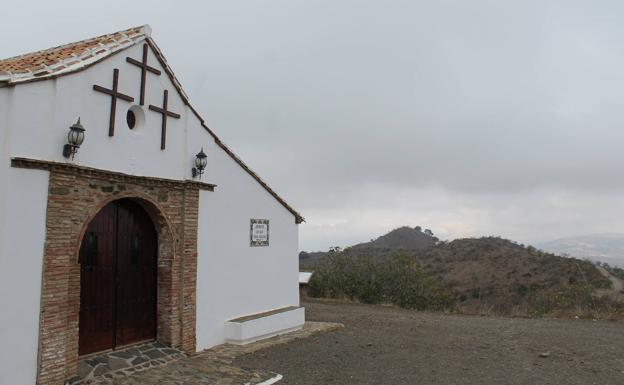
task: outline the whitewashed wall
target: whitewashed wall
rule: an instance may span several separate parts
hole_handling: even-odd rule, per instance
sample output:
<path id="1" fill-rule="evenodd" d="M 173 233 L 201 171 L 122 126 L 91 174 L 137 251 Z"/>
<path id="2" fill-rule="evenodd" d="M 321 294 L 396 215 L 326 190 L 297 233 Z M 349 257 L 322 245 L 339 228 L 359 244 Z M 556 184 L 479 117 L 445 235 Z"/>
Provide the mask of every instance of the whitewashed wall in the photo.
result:
<path id="1" fill-rule="evenodd" d="M 61 148 L 67 141 L 68 128 L 79 116 L 86 129 L 85 140 L 74 162 L 86 166 L 138 175 L 177 179 L 189 178 L 191 165 L 186 153 L 187 116 L 185 107 L 164 71 L 160 77 L 148 72 L 146 85 L 145 126 L 130 131 L 126 123 L 126 112 L 131 106 L 139 103 L 140 69 L 126 62 L 126 56 L 141 58 L 142 50 L 140 44 L 113 56 L 100 63 L 80 72 L 55 79 L 24 84 L 12 88 L 12 107 L 6 119 L 13 136 L 10 148 L 11 155 L 62 162 L 69 161 L 62 156 Z M 113 68 L 119 68 L 119 91 L 135 98 L 135 102 L 131 103 L 118 99 L 114 137 L 108 135 L 111 96 L 93 90 L 94 84 L 112 89 Z M 160 150 L 161 114 L 148 110 L 148 104 L 162 106 L 164 88 L 169 90 L 169 110 L 182 114 L 182 119 L 168 118 L 166 150 Z M 199 121 L 192 115 L 188 129 L 200 130 Z M 154 54 L 149 54 L 149 64 L 160 69 Z"/>
<path id="2" fill-rule="evenodd" d="M 210 151 L 206 180 L 229 181 L 218 185 L 214 192 L 200 192 L 197 298 L 197 345 L 200 350 L 225 342 L 225 321 L 242 316 L 299 304 L 298 279 L 298 228 L 292 215 L 287 211 L 222 151 Z M 269 246 L 251 247 L 249 229 L 251 219 L 269 219 Z"/>
<path id="3" fill-rule="evenodd" d="M 36 374 L 37 337 L 48 178 L 47 172 L 9 168 L 10 157 L 21 157 L 69 163 L 61 154 L 69 127 L 79 116 L 86 129 L 85 141 L 73 162 L 80 165 L 137 175 L 189 180 L 195 154 L 203 147 L 208 157 L 208 167 L 202 181 L 217 184 L 215 192 L 202 191 L 200 197 L 197 326 L 198 350 L 224 342 L 224 322 L 235 317 L 298 304 L 297 270 L 298 230 L 294 217 L 222 150 L 182 101 L 152 51 L 149 56 L 149 64 L 162 70 L 162 76 L 147 73 L 145 123 L 141 128 L 130 130 L 126 123 L 126 110 L 139 102 L 140 69 L 126 62 L 126 56 L 141 58 L 142 50 L 140 43 L 86 70 L 67 76 L 0 89 L 0 306 L 5 311 L 0 316 L 0 340 L 13 348 L 0 353 L 0 383 L 31 384 Z M 120 68 L 119 91 L 135 98 L 134 104 L 118 99 L 115 136 L 108 137 L 110 96 L 94 91 L 93 84 L 112 88 L 113 68 Z M 249 222 L 251 218 L 270 219 L 270 247 L 249 247 Z M 162 106 L 164 88 L 169 90 L 169 110 L 181 114 L 181 119 L 168 118 L 166 150 L 160 150 L 161 114 L 148 110 L 148 104 Z M 19 301 L 15 301 L 15 293 L 19 293 Z"/>
<path id="4" fill-rule="evenodd" d="M 4 198 L 7 184 L 8 183 L 7 174 L 10 167 L 10 160 L 8 155 L 9 147 L 8 140 L 9 142 L 9 131 L 7 128 L 6 121 L 7 113 L 10 107 L 9 104 L 9 99 L 10 91 L 6 88 L 0 88 L 0 242 L 2 239 L 2 234 L 4 234 L 4 213 L 6 202 Z"/>
<path id="5" fill-rule="evenodd" d="M 0 341 L 8 348 L 0 349 L 0 384 L 34 384 L 36 373 L 42 265 L 42 259 L 45 237 L 45 227 L 48 185 L 48 171 L 9 169 L 7 175 L 4 199 L 4 205 L 0 215 L 3 230 L 0 234 L 0 310 Z"/>

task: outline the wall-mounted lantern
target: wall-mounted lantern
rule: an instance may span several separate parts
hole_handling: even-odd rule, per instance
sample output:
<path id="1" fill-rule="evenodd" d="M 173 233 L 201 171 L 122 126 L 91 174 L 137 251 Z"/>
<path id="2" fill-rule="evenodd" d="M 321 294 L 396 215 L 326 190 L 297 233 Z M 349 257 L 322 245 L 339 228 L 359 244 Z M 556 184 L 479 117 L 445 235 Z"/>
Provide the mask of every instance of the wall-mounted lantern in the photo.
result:
<path id="1" fill-rule="evenodd" d="M 74 156 L 78 149 L 84 141 L 84 134 L 85 130 L 80 121 L 80 116 L 76 123 L 71 126 L 68 135 L 68 144 L 65 144 L 63 148 L 63 156 L 67 158 L 71 157 L 72 161 L 74 158 Z"/>
<path id="2" fill-rule="evenodd" d="M 196 155 L 195 162 L 195 167 L 192 168 L 192 174 L 193 178 L 198 177 L 199 177 L 200 180 L 207 163 L 207 156 L 203 151 L 203 147 L 202 147 L 200 152 Z"/>

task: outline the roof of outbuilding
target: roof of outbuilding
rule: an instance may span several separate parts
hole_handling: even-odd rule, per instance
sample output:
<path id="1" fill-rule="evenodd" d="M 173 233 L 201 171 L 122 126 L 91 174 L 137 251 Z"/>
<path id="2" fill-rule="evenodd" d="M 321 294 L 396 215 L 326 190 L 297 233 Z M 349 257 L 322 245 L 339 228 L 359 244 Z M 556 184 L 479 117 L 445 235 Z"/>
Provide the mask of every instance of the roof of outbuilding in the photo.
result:
<path id="1" fill-rule="evenodd" d="M 311 278 L 314 273 L 312 272 L 299 272 L 299 284 L 308 284 Z"/>
<path id="2" fill-rule="evenodd" d="M 295 216 L 296 223 L 305 222 L 304 218 L 285 201 L 265 182 L 222 142 L 218 136 L 207 126 L 204 120 L 190 103 L 189 99 L 175 75 L 158 47 L 150 37 L 151 29 L 148 24 L 125 30 L 55 47 L 5 59 L 0 59 L 0 86 L 11 86 L 23 83 L 48 79 L 66 75 L 85 69 L 98 62 L 116 53 L 143 41 L 149 44 L 183 101 L 201 122 L 202 127 L 208 131 L 218 145 L 237 163 L 253 177 L 271 195 L 282 205 Z"/>

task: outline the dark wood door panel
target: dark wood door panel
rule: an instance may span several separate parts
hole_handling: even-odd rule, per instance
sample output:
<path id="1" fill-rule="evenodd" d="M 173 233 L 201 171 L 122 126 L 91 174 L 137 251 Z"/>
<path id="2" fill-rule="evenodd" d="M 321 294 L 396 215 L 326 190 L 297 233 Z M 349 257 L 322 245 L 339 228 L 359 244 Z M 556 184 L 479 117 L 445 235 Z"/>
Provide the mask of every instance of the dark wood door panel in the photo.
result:
<path id="1" fill-rule="evenodd" d="M 140 205 L 133 201 L 124 199 L 111 203 L 101 210 L 89 225 L 85 234 L 80 251 L 81 275 L 81 297 L 79 335 L 79 355 L 110 349 L 138 341 L 155 338 L 156 330 L 156 276 L 157 236 L 150 218 Z"/>
<path id="2" fill-rule="evenodd" d="M 115 335 L 114 319 L 115 293 L 115 263 L 116 251 L 115 247 L 116 227 L 116 206 L 108 205 L 101 210 L 88 226 L 80 249 L 81 277 L 81 298 L 79 326 L 79 355 L 112 348 Z"/>
<path id="3" fill-rule="evenodd" d="M 117 293 L 117 344 L 122 345 L 137 341 L 154 338 L 156 330 L 155 316 L 156 306 L 156 250 L 155 246 L 157 242 L 156 233 L 148 215 L 136 202 L 127 201 L 120 204 L 119 211 L 117 274 L 118 280 Z"/>

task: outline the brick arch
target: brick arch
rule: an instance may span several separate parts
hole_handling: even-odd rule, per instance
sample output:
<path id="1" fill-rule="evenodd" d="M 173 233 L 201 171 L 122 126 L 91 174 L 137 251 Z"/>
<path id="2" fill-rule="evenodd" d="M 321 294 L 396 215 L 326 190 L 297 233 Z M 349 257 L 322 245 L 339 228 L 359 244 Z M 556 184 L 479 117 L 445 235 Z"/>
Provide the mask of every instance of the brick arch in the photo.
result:
<path id="1" fill-rule="evenodd" d="M 79 319 L 80 299 L 80 274 L 79 251 L 86 231 L 90 223 L 104 207 L 118 200 L 129 199 L 139 204 L 149 216 L 156 231 L 158 243 L 157 268 L 157 340 L 170 346 L 178 346 L 179 337 L 179 313 L 176 306 L 177 302 L 174 293 L 178 276 L 177 266 L 174 262 L 176 258 L 176 237 L 166 213 L 156 200 L 143 192 L 132 191 L 104 197 L 96 205 L 85 207 L 82 222 L 82 226 L 77 235 L 76 243 L 70 262 L 72 266 L 70 273 L 70 280 L 75 282 L 70 288 L 78 286 L 78 289 L 67 291 L 70 304 L 70 317 Z M 70 336 L 70 343 L 72 347 L 78 343 L 74 340 L 78 338 L 79 322 L 75 325 L 69 325 L 69 329 L 77 331 Z M 74 355 L 73 348 L 68 350 L 68 354 Z"/>
<path id="2" fill-rule="evenodd" d="M 152 220 L 158 236 L 157 281 L 157 339 L 164 344 L 191 352 L 195 351 L 195 308 L 197 252 L 197 219 L 199 190 L 196 186 L 138 177 L 118 176 L 92 170 L 85 172 L 80 169 L 51 169 L 50 173 L 43 268 L 40 324 L 39 331 L 38 384 L 58 384 L 75 375 L 78 364 L 78 349 L 80 297 L 80 267 L 78 260 L 80 246 L 88 225 L 101 209 L 111 202 L 121 199 L 132 199 L 143 207 Z"/>
<path id="3" fill-rule="evenodd" d="M 74 257 L 76 262 L 78 261 L 78 255 L 83 238 L 89 224 L 102 209 L 109 204 L 115 201 L 123 199 L 130 199 L 140 204 L 143 209 L 148 213 L 158 233 L 160 243 L 161 235 L 161 231 L 166 232 L 161 236 L 173 239 L 174 235 L 172 231 L 172 227 L 164 209 L 160 206 L 158 202 L 148 195 L 141 192 L 126 192 L 116 194 L 113 196 L 107 196 L 95 205 L 84 208 L 84 219 L 80 220 L 82 222 L 82 226 L 78 236 L 78 242 L 75 249 L 75 253 Z M 175 244 L 172 246 L 175 248 Z"/>

